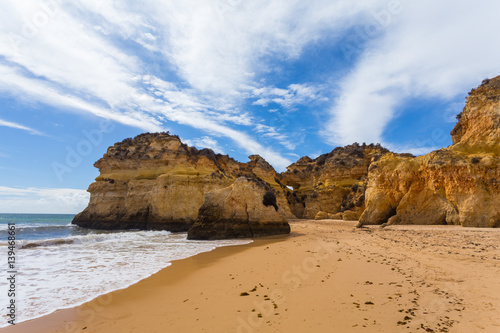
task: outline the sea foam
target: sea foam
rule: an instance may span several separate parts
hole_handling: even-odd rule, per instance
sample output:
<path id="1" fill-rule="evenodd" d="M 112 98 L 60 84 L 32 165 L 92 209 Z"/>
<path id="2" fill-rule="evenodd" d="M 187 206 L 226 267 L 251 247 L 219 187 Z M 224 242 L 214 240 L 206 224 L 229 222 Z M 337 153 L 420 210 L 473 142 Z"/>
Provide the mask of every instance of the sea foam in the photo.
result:
<path id="1" fill-rule="evenodd" d="M 60 234 L 59 226 L 51 226 L 42 223 L 36 226 L 24 224 L 17 229 L 20 240 L 16 243 L 17 285 L 18 294 L 16 295 L 18 322 L 36 318 L 50 313 L 56 310 L 75 306 L 117 289 L 125 288 L 149 276 L 170 265 L 173 260 L 183 259 L 204 252 L 211 251 L 217 247 L 250 243 L 250 240 L 192 241 L 186 239 L 186 233 L 172 233 L 165 231 L 145 231 L 101 232 L 75 229 L 70 231 L 69 236 L 61 237 L 40 237 Z M 0 290 L 6 290 L 6 280 L 0 279 Z M 22 239 L 23 229 L 29 235 L 28 239 Z M 64 224 L 62 228 L 76 228 Z M 6 320 L 0 324 L 6 327 Z"/>

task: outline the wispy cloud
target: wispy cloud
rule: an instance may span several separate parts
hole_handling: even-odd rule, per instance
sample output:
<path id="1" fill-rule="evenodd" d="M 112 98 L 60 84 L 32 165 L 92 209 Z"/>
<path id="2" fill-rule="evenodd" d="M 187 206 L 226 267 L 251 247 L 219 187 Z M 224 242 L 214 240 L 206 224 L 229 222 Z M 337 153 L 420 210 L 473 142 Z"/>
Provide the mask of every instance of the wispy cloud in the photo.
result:
<path id="1" fill-rule="evenodd" d="M 67 213 L 69 214 L 76 213 L 84 209 L 88 204 L 90 194 L 83 190 L 60 188 L 20 188 L 0 186 L 0 212 L 7 213 L 15 212 L 22 213 Z"/>
<path id="2" fill-rule="evenodd" d="M 348 144 L 355 141 L 378 142 L 384 143 L 384 129 L 397 114 L 398 110 L 411 98 L 416 98 L 449 100 L 458 97 L 462 98 L 470 88 L 480 83 L 482 79 L 498 75 L 500 71 L 498 60 L 500 53 L 500 44 L 493 43 L 500 28 L 500 23 L 494 16 L 500 9 L 500 3 L 489 3 L 488 8 L 475 6 L 466 1 L 444 1 L 430 3 L 426 1 L 401 1 L 399 9 L 392 13 L 386 8 L 377 13 L 380 20 L 377 26 L 379 34 L 367 42 L 367 46 L 353 69 L 339 84 L 340 94 L 331 110 L 331 118 L 324 130 L 325 137 L 333 144 Z M 463 24 L 466 17 L 468 24 Z"/>
<path id="3" fill-rule="evenodd" d="M 298 58 L 306 45 L 327 36 L 332 41 L 353 24 L 352 18 L 362 16 L 368 8 L 376 8 L 377 4 L 370 1 L 336 1 L 320 0 L 305 2 L 297 0 L 258 1 L 233 1 L 216 0 L 183 2 L 175 1 L 147 2 L 146 9 L 151 15 L 147 15 L 159 23 L 158 33 L 163 35 L 161 48 L 169 58 L 179 69 L 179 74 L 196 89 L 221 94 L 233 94 L 237 97 L 242 85 L 256 82 L 261 72 L 277 70 L 264 59 L 269 56 L 289 60 Z"/>
<path id="4" fill-rule="evenodd" d="M 385 145 L 388 149 L 394 152 L 399 153 L 409 153 L 415 155 L 415 156 L 424 155 L 432 151 L 438 150 L 439 149 L 443 147 L 437 146 L 427 146 L 421 147 L 418 142 L 412 145 L 403 145 L 393 144 L 389 143 Z M 431 145 L 434 142 L 430 142 Z"/>
<path id="5" fill-rule="evenodd" d="M 10 127 L 11 128 L 23 130 L 35 135 L 44 135 L 44 134 L 38 131 L 23 125 L 13 122 L 7 121 L 0 119 L 0 126 Z"/>
<path id="6" fill-rule="evenodd" d="M 265 147 L 246 133 L 244 126 L 251 128 L 255 121 L 254 117 L 240 109 L 242 92 L 238 90 L 239 83 L 252 82 L 252 77 L 244 73 L 237 58 L 240 54 L 229 53 L 218 58 L 216 52 L 201 58 L 199 52 L 219 38 L 214 32 L 197 25 L 207 21 L 217 21 L 216 27 L 219 32 L 230 31 L 233 20 L 228 21 L 220 20 L 217 12 L 209 3 L 201 2 L 196 5 L 173 2 L 160 3 L 153 1 L 147 1 L 139 6 L 133 2 L 113 3 L 103 3 L 99 1 L 79 1 L 68 3 L 54 2 L 48 11 L 35 0 L 27 0 L 21 4 L 13 2 L 4 5 L 0 14 L 3 23 L 0 31 L 4 37 L 0 41 L 0 89 L 23 99 L 28 98 L 76 112 L 82 112 L 109 119 L 149 131 L 167 130 L 169 121 L 191 126 L 204 131 L 211 135 L 228 137 L 249 154 L 261 151 L 276 167 L 283 167 L 290 162 L 271 147 Z M 142 63 L 140 55 L 151 54 L 167 66 L 173 66 L 176 73 L 172 78 L 151 75 L 147 63 Z M 38 13 L 48 17 L 48 22 L 41 27 L 30 28 L 30 18 Z M 123 43 L 132 41 L 144 47 L 143 51 L 123 47 Z M 247 47 L 244 58 L 251 58 L 252 50 Z M 184 36 L 191 31 L 194 35 Z M 224 90 L 229 86 L 237 88 Z M 232 39 L 238 36 L 231 33 Z M 193 25 L 190 30 L 186 24 Z"/>
<path id="7" fill-rule="evenodd" d="M 449 98 L 465 91 L 498 68 L 499 47 L 494 42 L 498 25 L 495 15 L 499 5 L 488 4 L 489 10 L 463 2 L 447 0 L 439 3 L 400 1 L 397 9 L 384 0 L 337 1 L 319 0 L 305 2 L 297 0 L 251 1 L 200 0 L 184 1 L 106 1 L 96 0 L 52 1 L 45 5 L 35 0 L 3 2 L 0 17 L 0 90 L 20 99 L 29 99 L 66 110 L 105 118 L 147 131 L 167 130 L 172 122 L 202 131 L 201 138 L 230 139 L 240 150 L 250 154 L 259 153 L 280 170 L 292 162 L 287 156 L 298 145 L 289 139 L 296 132 L 294 128 L 263 125 L 263 111 L 244 108 L 252 104 L 291 111 L 298 106 L 322 102 L 330 119 L 324 124 L 318 124 L 328 142 L 335 145 L 355 142 L 383 142 L 385 129 L 402 103 L 415 96 Z M 338 82 L 290 82 L 280 85 L 265 79 L 281 73 L 284 66 L 300 58 L 309 45 L 340 44 L 349 32 L 355 35 L 358 58 L 348 59 L 355 66 Z M 33 24 L 33 17 L 47 17 L 46 22 Z M 489 28 L 483 28 L 483 22 L 489 22 Z M 377 30 L 374 35 L 370 31 L 374 26 Z M 470 24 L 463 24 L 465 16 Z"/>
<path id="8" fill-rule="evenodd" d="M 204 136 L 200 138 L 191 139 L 187 139 L 183 140 L 188 145 L 197 147 L 199 149 L 208 148 L 212 149 L 215 153 L 224 154 L 224 150 L 220 147 L 219 143 L 213 138 L 208 136 Z"/>
<path id="9" fill-rule="evenodd" d="M 296 146 L 292 141 L 292 139 L 286 135 L 278 132 L 274 127 L 269 126 L 261 124 L 257 124 L 255 127 L 256 132 L 261 134 L 263 138 L 271 138 L 277 140 L 280 144 L 284 146 L 288 149 L 290 150 L 294 150 Z"/>
<path id="10" fill-rule="evenodd" d="M 286 89 L 282 89 L 274 87 L 266 87 L 256 88 L 251 91 L 251 96 L 258 99 L 252 103 L 255 105 L 267 106 L 273 103 L 277 104 L 286 109 L 291 109 L 299 105 L 313 104 L 315 102 L 324 102 L 328 101 L 328 97 L 322 96 L 320 87 L 318 87 L 308 84 L 291 84 Z"/>

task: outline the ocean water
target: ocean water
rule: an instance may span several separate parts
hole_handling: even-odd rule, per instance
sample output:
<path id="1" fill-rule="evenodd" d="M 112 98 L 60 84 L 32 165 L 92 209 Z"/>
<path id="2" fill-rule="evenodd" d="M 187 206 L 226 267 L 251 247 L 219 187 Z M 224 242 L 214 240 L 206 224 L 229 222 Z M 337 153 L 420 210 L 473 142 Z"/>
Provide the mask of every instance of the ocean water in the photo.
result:
<path id="1" fill-rule="evenodd" d="M 84 229 L 70 224 L 75 215 L 0 214 L 0 243 L 4 259 L 2 264 L 4 276 L 0 277 L 0 293 L 5 301 L 0 306 L 5 309 L 8 304 L 7 293 L 8 288 L 7 279 L 7 233 L 8 223 L 15 223 L 16 231 L 16 285 L 17 323 L 42 316 L 60 309 L 76 306 L 111 291 L 128 287 L 170 265 L 172 260 L 182 259 L 223 246 L 246 244 L 252 240 L 195 241 L 187 240 L 187 233 L 172 233 L 164 231 L 101 231 Z M 2 311 L 2 320 L 0 327 L 8 326 L 6 311 Z"/>

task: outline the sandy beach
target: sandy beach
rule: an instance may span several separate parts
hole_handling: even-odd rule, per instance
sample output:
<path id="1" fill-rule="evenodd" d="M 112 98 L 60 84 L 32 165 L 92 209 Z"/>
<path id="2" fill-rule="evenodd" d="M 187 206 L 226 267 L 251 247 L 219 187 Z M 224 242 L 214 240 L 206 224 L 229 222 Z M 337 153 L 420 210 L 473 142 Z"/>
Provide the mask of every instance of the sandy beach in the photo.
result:
<path id="1" fill-rule="evenodd" d="M 173 262 L 171 266 L 128 288 L 110 293 L 78 307 L 58 311 L 50 315 L 2 329 L 4 332 L 293 332 L 500 332 L 500 248 L 500 229 L 484 229 L 449 226 L 402 226 L 355 228 L 356 222 L 295 220 L 290 222 L 293 231 L 290 235 L 257 239 L 252 244 L 221 248 L 186 259 Z M 76 287 L 86 281 L 75 281 Z"/>

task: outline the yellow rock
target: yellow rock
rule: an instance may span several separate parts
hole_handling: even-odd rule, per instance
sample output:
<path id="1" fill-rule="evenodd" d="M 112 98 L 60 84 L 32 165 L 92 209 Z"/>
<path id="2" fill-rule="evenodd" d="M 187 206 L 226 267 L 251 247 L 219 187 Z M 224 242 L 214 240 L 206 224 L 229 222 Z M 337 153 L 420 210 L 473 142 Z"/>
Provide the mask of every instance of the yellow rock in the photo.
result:
<path id="1" fill-rule="evenodd" d="M 291 233 L 284 207 L 278 205 L 274 191 L 270 186 L 262 181 L 240 177 L 231 186 L 211 191 L 206 194 L 204 202 L 199 211 L 197 221 L 188 232 L 188 239 L 204 240 L 234 238 L 249 238 Z"/>
<path id="2" fill-rule="evenodd" d="M 287 167 L 287 171 L 281 174 L 282 181 L 285 185 L 293 187 L 294 192 L 289 198 L 291 213 L 300 218 L 315 218 L 320 211 L 332 214 L 345 210 L 351 210 L 360 214 L 364 209 L 364 192 L 367 181 L 368 168 L 372 162 L 390 152 L 379 145 L 369 145 L 356 143 L 348 146 L 335 148 L 332 152 L 324 154 L 313 160 L 307 156 L 300 159 L 295 163 Z"/>
<path id="3" fill-rule="evenodd" d="M 342 213 L 342 218 L 343 220 L 352 221 L 356 221 L 359 219 L 360 215 L 359 213 L 354 211 L 348 210 L 347 210 Z"/>
<path id="4" fill-rule="evenodd" d="M 100 175 L 88 190 L 91 194 L 90 202 L 87 208 L 75 217 L 73 223 L 83 227 L 101 229 L 154 229 L 174 231 L 187 231 L 196 220 L 199 209 L 203 203 L 207 192 L 228 187 L 240 176 L 265 180 L 274 189 L 278 203 L 287 217 L 294 218 L 287 205 L 286 194 L 289 190 L 279 183 L 279 176 L 271 166 L 258 155 L 251 156 L 249 163 L 240 163 L 225 155 L 216 154 L 210 149 L 199 150 L 182 143 L 178 137 L 164 133 L 146 133 L 131 139 L 127 139 L 110 147 L 105 155 L 94 164 L 100 170 Z"/>
<path id="5" fill-rule="evenodd" d="M 478 227 L 500 227 L 500 91 L 500 77 L 484 82 L 480 87 L 472 91 L 457 124 L 451 133 L 454 144 L 448 148 L 444 148 L 416 158 L 404 157 L 388 154 L 370 166 L 366 194 L 366 208 L 360 219 L 360 224 L 379 224 L 387 222 L 391 224 L 451 224 Z"/>

